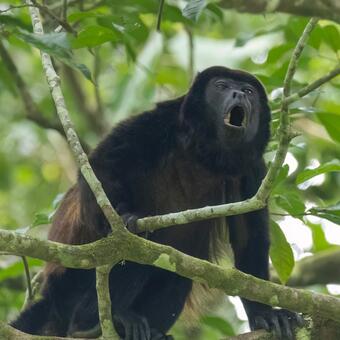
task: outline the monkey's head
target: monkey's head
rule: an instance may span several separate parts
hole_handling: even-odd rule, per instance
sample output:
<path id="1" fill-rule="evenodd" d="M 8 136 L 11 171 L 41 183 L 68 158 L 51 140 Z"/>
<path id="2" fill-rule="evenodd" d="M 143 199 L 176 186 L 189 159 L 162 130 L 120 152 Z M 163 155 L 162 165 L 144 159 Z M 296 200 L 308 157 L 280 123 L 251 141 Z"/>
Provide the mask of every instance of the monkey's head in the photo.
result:
<path id="1" fill-rule="evenodd" d="M 204 138 L 211 143 L 218 144 L 221 149 L 228 150 L 235 150 L 251 145 L 256 145 L 256 150 L 262 154 L 269 137 L 269 130 L 270 112 L 265 91 L 260 81 L 250 74 L 246 72 L 238 70 L 234 70 L 218 66 L 214 66 L 207 69 L 197 75 L 190 89 L 183 102 L 180 115 L 181 121 L 192 141 L 196 138 L 200 139 Z"/>

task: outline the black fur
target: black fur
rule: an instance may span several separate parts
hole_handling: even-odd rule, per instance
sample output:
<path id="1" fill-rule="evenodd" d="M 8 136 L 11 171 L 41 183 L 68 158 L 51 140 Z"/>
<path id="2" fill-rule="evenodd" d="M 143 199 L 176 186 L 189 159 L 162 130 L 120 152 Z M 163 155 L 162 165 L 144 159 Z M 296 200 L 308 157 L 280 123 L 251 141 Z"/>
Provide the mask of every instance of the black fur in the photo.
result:
<path id="1" fill-rule="evenodd" d="M 90 156 L 90 162 L 112 204 L 127 221 L 135 221 L 135 216 L 139 217 L 162 214 L 249 198 L 255 193 L 265 173 L 262 156 L 269 137 L 270 113 L 265 92 L 261 84 L 250 74 L 221 67 L 211 67 L 197 76 L 187 95 L 179 98 L 158 104 L 154 110 L 143 113 L 119 124 L 99 145 Z M 191 290 L 192 282 L 173 273 L 149 266 L 128 262 L 114 266 L 110 275 L 110 284 L 112 307 L 116 329 L 125 340 L 170 339 L 165 334 L 175 322 L 181 312 Z M 87 330 L 96 329 L 98 318 L 94 271 L 67 269 L 49 263 L 45 269 L 45 280 L 42 300 L 23 312 L 11 325 L 28 333 L 63 336 L 79 334 Z M 86 182 L 80 174 L 78 182 L 66 195 L 55 217 L 50 236 L 51 240 L 73 244 L 82 244 L 106 236 L 110 229 Z M 268 280 L 268 210 L 263 210 L 229 218 L 231 244 L 234 250 L 236 266 L 243 271 Z M 212 259 L 218 252 L 217 239 L 225 225 L 223 219 L 214 219 L 160 230 L 149 235 L 151 240 L 172 246 L 190 255 L 204 259 Z M 236 140 L 223 123 L 225 98 L 238 98 L 251 104 L 251 118 L 258 123 L 250 141 L 241 138 Z M 266 327 L 275 328 L 278 313 L 267 306 L 243 300 L 252 328 Z M 239 90 L 226 90 L 226 96 L 220 95 L 213 82 L 215 78 L 225 79 Z M 222 101 L 212 111 L 207 108 L 207 88 Z M 244 86 L 251 86 L 256 91 L 248 101 L 242 91 Z M 286 325 L 285 313 L 280 312 L 280 320 Z M 251 134 L 247 129 L 244 135 Z"/>

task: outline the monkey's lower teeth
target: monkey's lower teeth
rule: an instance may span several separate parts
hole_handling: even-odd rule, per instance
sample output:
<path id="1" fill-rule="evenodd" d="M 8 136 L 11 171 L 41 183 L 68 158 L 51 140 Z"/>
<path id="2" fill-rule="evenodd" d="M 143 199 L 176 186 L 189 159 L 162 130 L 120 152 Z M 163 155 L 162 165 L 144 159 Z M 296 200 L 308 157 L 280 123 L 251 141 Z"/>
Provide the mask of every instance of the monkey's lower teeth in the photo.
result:
<path id="1" fill-rule="evenodd" d="M 231 112 L 229 112 L 225 115 L 224 119 L 224 123 L 226 124 L 230 124 Z"/>

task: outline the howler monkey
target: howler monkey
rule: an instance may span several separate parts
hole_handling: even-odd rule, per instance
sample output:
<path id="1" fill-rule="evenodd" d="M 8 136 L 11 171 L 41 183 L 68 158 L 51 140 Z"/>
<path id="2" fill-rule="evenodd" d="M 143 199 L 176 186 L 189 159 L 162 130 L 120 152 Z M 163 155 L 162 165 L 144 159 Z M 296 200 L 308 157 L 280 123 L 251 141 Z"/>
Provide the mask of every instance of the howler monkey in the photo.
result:
<path id="1" fill-rule="evenodd" d="M 113 206 L 127 223 L 128 229 L 140 217 L 156 215 L 247 199 L 256 193 L 265 172 L 265 166 L 262 156 L 269 137 L 270 112 L 264 88 L 258 80 L 249 73 L 216 66 L 207 69 L 197 75 L 188 93 L 182 97 L 157 104 L 156 108 L 121 122 L 98 146 L 90 155 L 90 162 Z M 192 288 L 191 280 L 152 266 L 128 262 L 114 266 L 110 274 L 110 289 L 114 324 L 121 337 L 126 340 L 152 340 L 171 339 L 165 334 L 176 321 L 183 308 Z M 70 269 L 54 264 L 47 264 L 44 270 L 45 279 L 42 290 L 42 299 L 24 311 L 11 325 L 27 333 L 47 335 L 72 336 L 96 327 L 99 323 L 94 270 L 82 270 Z M 208 220 L 162 229 L 148 235 L 150 240 L 171 246 L 187 254 L 203 259 L 212 259 L 217 255 L 224 228 L 227 223 L 237 269 L 264 279 L 268 279 L 268 217 L 267 208 L 238 216 Z M 48 239 L 69 244 L 83 244 L 104 237 L 110 232 L 110 228 L 83 176 L 79 175 L 78 183 L 68 191 L 55 215 Z M 299 316 L 294 313 L 243 299 L 251 328 L 274 329 L 286 339 L 292 337 L 292 327 L 299 322 Z"/>

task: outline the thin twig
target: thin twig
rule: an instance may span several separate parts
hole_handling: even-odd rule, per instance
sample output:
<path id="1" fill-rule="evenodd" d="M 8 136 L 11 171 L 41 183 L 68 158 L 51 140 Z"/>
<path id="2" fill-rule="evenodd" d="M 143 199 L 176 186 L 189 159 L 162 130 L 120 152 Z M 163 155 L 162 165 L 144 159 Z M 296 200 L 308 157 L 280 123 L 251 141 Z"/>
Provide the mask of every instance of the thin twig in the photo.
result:
<path id="1" fill-rule="evenodd" d="M 98 79 L 101 71 L 101 64 L 100 51 L 98 48 L 95 52 L 94 56 L 94 60 L 93 75 L 95 85 L 94 89 L 95 93 L 96 105 L 96 121 L 97 121 L 100 128 L 101 133 L 105 132 L 106 128 L 104 112 L 101 95 L 100 94 L 99 87 L 99 83 Z"/>
<path id="2" fill-rule="evenodd" d="M 287 72 L 284 80 L 283 97 L 284 98 L 285 98 L 289 97 L 291 88 L 291 83 L 296 70 L 297 65 L 303 50 L 312 31 L 315 27 L 316 26 L 319 19 L 317 18 L 312 18 L 307 24 L 295 48 L 291 57 Z"/>
<path id="3" fill-rule="evenodd" d="M 312 83 L 306 86 L 295 93 L 283 99 L 285 105 L 288 105 L 297 100 L 303 97 L 309 93 L 313 91 L 340 74 L 340 67 L 338 66 L 335 68 L 327 74 L 325 76 L 321 77 Z"/>
<path id="4" fill-rule="evenodd" d="M 22 256 L 22 260 L 24 265 L 26 279 L 27 285 L 27 290 L 28 298 L 27 296 L 28 302 L 31 302 L 33 299 L 33 293 L 32 289 L 30 273 L 29 266 L 27 260 L 28 259 L 24 256 Z"/>
<path id="5" fill-rule="evenodd" d="M 0 10 L 0 14 L 2 14 L 10 11 L 14 9 L 19 9 L 24 8 L 29 6 L 26 4 L 24 5 L 11 5 L 7 8 L 3 10 Z"/>
<path id="6" fill-rule="evenodd" d="M 67 22 L 67 14 L 68 4 L 68 0 L 63 0 L 62 15 L 62 21 Z"/>
<path id="7" fill-rule="evenodd" d="M 165 0 L 159 0 L 160 3 L 159 6 L 157 21 L 156 29 L 160 32 L 161 30 L 161 24 L 163 12 Z"/>
<path id="8" fill-rule="evenodd" d="M 31 0 L 31 6 L 33 5 L 39 9 L 39 10 L 53 19 L 68 32 L 71 33 L 76 36 L 77 35 L 77 31 L 70 25 L 69 25 L 67 21 L 61 19 L 52 12 L 51 11 L 47 6 L 40 4 L 35 0 Z"/>
<path id="9" fill-rule="evenodd" d="M 309 37 L 311 32 L 318 22 L 318 18 L 312 18 L 307 24 L 293 52 L 286 74 L 284 82 L 282 102 L 281 106 L 280 123 L 278 130 L 279 142 L 279 146 L 274 158 L 264 179 L 255 197 L 261 201 L 265 201 L 268 199 L 272 185 L 285 159 L 291 137 L 289 129 L 289 111 L 288 106 L 285 100 L 290 95 L 291 83 L 300 57 Z"/>
<path id="10" fill-rule="evenodd" d="M 189 42 L 189 46 L 188 65 L 189 83 L 190 85 L 194 77 L 194 38 L 192 32 L 190 28 L 186 26 L 185 29 L 187 33 Z"/>

